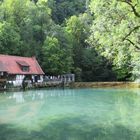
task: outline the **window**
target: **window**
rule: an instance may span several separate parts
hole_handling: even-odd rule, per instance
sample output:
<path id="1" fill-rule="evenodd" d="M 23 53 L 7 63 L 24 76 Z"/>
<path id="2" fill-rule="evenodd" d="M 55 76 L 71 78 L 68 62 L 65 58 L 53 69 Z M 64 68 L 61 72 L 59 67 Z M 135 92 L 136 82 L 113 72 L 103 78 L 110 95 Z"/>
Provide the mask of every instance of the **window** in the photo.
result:
<path id="1" fill-rule="evenodd" d="M 39 82 L 37 81 L 40 80 L 40 76 L 38 75 L 36 76 L 35 77 L 35 82 Z"/>
<path id="2" fill-rule="evenodd" d="M 13 81 L 16 80 L 16 75 L 9 75 L 8 78 L 9 81 Z"/>
<path id="3" fill-rule="evenodd" d="M 29 72 L 29 67 L 30 67 L 28 63 L 25 61 L 16 61 L 18 65 L 19 65 L 21 70 L 24 72 Z"/>
<path id="4" fill-rule="evenodd" d="M 23 72 L 29 72 L 29 66 L 22 66 L 21 68 Z"/>

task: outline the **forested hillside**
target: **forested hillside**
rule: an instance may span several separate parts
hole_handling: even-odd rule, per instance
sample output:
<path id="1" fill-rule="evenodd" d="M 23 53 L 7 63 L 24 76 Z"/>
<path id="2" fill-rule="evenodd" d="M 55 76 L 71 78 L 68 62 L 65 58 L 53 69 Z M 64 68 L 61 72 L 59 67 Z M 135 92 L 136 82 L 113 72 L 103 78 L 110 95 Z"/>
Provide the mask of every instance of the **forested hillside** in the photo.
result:
<path id="1" fill-rule="evenodd" d="M 140 0 L 66 0 L 0 0 L 0 54 L 6 54 L 24 56 L 35 56 L 38 60 L 46 74 L 51 75 L 56 75 L 68 73 L 76 73 L 76 81 L 112 81 L 116 80 L 120 81 L 131 80 L 139 80 L 140 71 L 140 30 Z"/>

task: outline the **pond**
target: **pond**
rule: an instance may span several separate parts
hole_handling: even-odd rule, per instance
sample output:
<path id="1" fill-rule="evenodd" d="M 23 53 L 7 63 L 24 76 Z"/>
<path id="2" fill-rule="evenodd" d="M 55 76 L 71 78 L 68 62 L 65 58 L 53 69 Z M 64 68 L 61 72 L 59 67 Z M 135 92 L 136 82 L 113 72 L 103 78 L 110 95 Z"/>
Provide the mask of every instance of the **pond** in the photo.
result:
<path id="1" fill-rule="evenodd" d="M 21 92 L 6 92 L 0 94 L 0 140 L 136 140 L 140 139 L 140 89 L 118 89 L 106 88 L 107 89 L 98 88 L 96 89 L 58 89 L 36 90 Z"/>

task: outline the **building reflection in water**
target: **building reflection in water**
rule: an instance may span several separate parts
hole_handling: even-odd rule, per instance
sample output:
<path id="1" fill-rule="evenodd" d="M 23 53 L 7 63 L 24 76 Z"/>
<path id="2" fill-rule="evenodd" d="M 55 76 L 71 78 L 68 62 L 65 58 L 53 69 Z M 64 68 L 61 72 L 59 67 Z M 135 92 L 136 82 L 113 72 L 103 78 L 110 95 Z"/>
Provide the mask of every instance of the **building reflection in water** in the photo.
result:
<path id="1" fill-rule="evenodd" d="M 41 100 L 44 99 L 44 93 L 42 92 L 38 92 L 38 95 Z"/>
<path id="2" fill-rule="evenodd" d="M 21 92 L 15 92 L 13 95 L 13 99 L 17 100 L 16 101 L 16 103 L 24 103 L 25 101 L 24 96 L 23 98 L 23 93 Z"/>
<path id="3" fill-rule="evenodd" d="M 47 96 L 56 97 L 69 96 L 75 96 L 75 91 L 73 90 L 51 90 L 47 91 Z"/>
<path id="4" fill-rule="evenodd" d="M 9 95 L 9 99 L 15 99 L 16 103 L 24 103 L 25 101 L 29 102 L 27 101 L 32 101 L 43 100 L 49 97 L 53 97 L 51 98 L 56 97 L 71 96 L 75 96 L 75 91 L 73 90 L 40 90 L 40 91 L 38 90 L 36 91 L 27 91 L 26 93 L 24 92 L 16 92 L 12 94 L 14 95 L 10 96 Z"/>
<path id="5" fill-rule="evenodd" d="M 45 99 L 49 97 L 55 97 L 70 96 L 75 96 L 75 91 L 73 90 L 42 90 L 38 91 L 31 91 L 33 92 L 29 91 L 30 92 L 26 94 L 30 95 L 32 101 L 33 100 L 41 100 Z"/>

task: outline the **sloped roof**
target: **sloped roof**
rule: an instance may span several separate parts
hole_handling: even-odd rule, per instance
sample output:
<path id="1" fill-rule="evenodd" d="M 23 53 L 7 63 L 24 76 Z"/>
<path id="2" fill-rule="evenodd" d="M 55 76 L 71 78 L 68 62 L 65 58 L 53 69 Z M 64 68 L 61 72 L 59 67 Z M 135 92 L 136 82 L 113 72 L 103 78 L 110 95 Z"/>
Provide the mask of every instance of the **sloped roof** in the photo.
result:
<path id="1" fill-rule="evenodd" d="M 31 74 L 40 75 L 44 74 L 44 73 L 37 61 L 35 57 L 22 57 L 16 56 L 4 55 L 0 55 L 0 71 L 5 71 L 10 74 Z M 22 71 L 21 66 L 20 68 L 20 64 L 22 66 L 29 66 L 29 71 L 26 72 Z"/>
<path id="2" fill-rule="evenodd" d="M 1 60 L 0 63 L 0 72 L 6 72 L 7 70 L 3 63 L 2 62 Z"/>
<path id="3" fill-rule="evenodd" d="M 29 64 L 27 62 L 23 61 L 16 61 L 19 65 L 24 66 L 29 66 Z"/>

